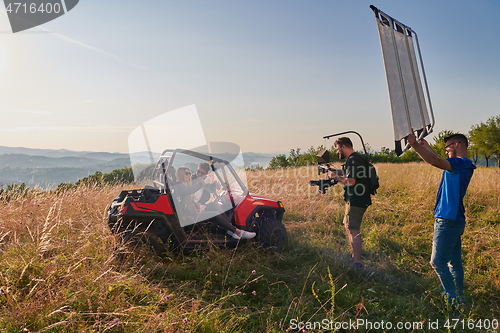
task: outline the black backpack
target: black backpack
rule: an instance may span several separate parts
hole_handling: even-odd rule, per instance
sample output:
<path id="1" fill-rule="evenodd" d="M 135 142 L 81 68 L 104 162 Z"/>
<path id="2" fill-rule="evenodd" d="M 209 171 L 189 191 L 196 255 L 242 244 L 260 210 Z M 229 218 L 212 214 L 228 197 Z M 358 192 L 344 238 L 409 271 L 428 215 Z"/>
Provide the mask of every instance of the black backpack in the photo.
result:
<path id="1" fill-rule="evenodd" d="M 369 185 L 369 192 L 371 195 L 375 195 L 377 191 L 380 186 L 379 182 L 379 178 L 377 174 L 375 166 L 368 161 L 366 161 L 367 165 L 368 165 L 369 179 L 370 180 Z"/>
<path id="2" fill-rule="evenodd" d="M 379 182 L 379 178 L 377 174 L 376 169 L 374 165 L 370 163 L 366 157 L 360 154 L 356 156 L 359 156 L 367 166 L 368 168 L 368 183 L 367 183 L 369 194 L 374 195 L 375 195 L 377 191 L 380 186 Z"/>

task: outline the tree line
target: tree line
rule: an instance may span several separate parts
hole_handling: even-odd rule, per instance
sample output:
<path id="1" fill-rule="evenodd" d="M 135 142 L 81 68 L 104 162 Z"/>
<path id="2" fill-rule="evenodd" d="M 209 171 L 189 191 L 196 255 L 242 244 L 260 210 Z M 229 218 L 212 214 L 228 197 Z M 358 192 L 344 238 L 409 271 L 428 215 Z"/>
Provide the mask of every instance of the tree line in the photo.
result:
<path id="1" fill-rule="evenodd" d="M 498 166 L 500 169 L 500 116 L 498 116 L 489 118 L 485 123 L 482 122 L 478 125 L 473 125 L 468 135 L 470 142 L 469 150 L 471 159 L 476 163 L 480 157 L 484 158 L 486 162 L 486 166 L 489 166 L 490 159 L 496 160 Z"/>
<path id="2" fill-rule="evenodd" d="M 77 181 L 75 184 L 71 183 L 63 183 L 59 184 L 55 191 L 60 193 L 69 189 L 76 188 L 80 186 L 94 186 L 107 185 L 128 184 L 134 182 L 134 177 L 132 167 L 124 167 L 126 168 L 116 169 L 108 173 L 103 173 L 99 171 L 92 175 L 90 175 Z"/>
<path id="3" fill-rule="evenodd" d="M 490 161 L 496 161 L 500 169 L 500 116 L 490 117 L 486 122 L 472 126 L 470 131 L 466 135 L 469 141 L 469 146 L 468 150 L 469 156 L 474 163 L 478 163 L 481 158 L 483 158 L 487 167 L 490 166 Z M 301 148 L 291 149 L 289 155 L 281 154 L 272 158 L 267 169 L 290 168 L 317 164 L 317 159 L 316 155 L 321 151 L 328 148 L 322 146 L 316 147 L 311 146 L 306 152 L 301 152 Z M 405 151 L 401 156 L 397 156 L 395 151 L 386 147 L 382 147 L 379 151 L 374 151 L 367 143 L 365 146 L 369 159 L 373 163 L 403 163 L 421 161 L 421 159 L 416 152 L 412 149 Z M 443 130 L 433 138 L 434 142 L 429 145 L 441 156 L 446 158 L 444 138 L 455 133 L 449 130 Z M 328 149 L 330 156 L 330 162 L 340 162 L 335 148 L 333 146 Z M 364 154 L 364 151 L 357 152 Z"/>
<path id="4" fill-rule="evenodd" d="M 317 155 L 323 150 L 327 149 L 330 156 L 330 162 L 334 163 L 342 161 L 338 157 L 336 149 L 333 146 L 328 149 L 322 145 L 316 148 L 311 146 L 306 152 L 301 152 L 301 148 L 291 149 L 289 155 L 281 154 L 272 158 L 268 165 L 267 169 L 272 169 L 289 168 L 312 165 L 316 165 L 318 162 Z M 395 151 L 385 147 L 382 147 L 380 151 L 374 151 L 367 143 L 365 147 L 367 151 L 370 162 L 375 163 L 407 163 L 421 160 L 419 156 L 412 150 L 408 150 L 398 157 Z M 359 153 L 364 155 L 365 151 L 356 151 Z"/>
<path id="5" fill-rule="evenodd" d="M 83 186 L 100 186 L 109 185 L 128 184 L 134 182 L 134 175 L 131 167 L 125 167 L 127 168 L 116 169 L 108 173 L 103 173 L 98 171 L 94 174 L 81 179 L 74 183 L 61 183 L 53 190 L 47 192 L 51 192 L 60 193 Z M 12 200 L 18 200 L 23 198 L 30 194 L 41 193 L 45 193 L 48 191 L 41 190 L 38 188 L 32 188 L 23 183 L 18 184 L 11 184 L 0 188 L 0 201 L 8 202 Z"/>

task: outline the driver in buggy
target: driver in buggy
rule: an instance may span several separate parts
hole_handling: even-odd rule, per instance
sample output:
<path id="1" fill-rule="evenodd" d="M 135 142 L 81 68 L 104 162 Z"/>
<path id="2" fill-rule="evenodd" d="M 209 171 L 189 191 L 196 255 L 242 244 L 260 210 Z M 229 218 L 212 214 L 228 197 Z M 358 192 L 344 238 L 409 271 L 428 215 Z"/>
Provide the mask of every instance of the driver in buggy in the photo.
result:
<path id="1" fill-rule="evenodd" d="M 217 202 L 213 201 L 207 204 L 211 195 L 220 184 L 215 183 L 213 178 L 208 176 L 210 168 L 208 163 L 201 163 L 198 167 L 196 180 L 193 185 L 192 173 L 188 167 L 182 166 L 177 169 L 176 176 L 177 180 L 176 189 L 180 197 L 182 209 L 184 214 L 198 214 L 205 211 L 213 211 L 219 213 L 211 218 L 219 227 L 226 229 L 228 234 L 235 239 L 250 239 L 256 236 L 256 233 L 243 230 L 236 228 L 224 212 L 222 208 Z"/>
<path id="2" fill-rule="evenodd" d="M 205 184 L 202 189 L 195 192 L 194 199 L 198 207 L 205 206 L 206 207 L 201 209 L 210 210 L 218 210 L 218 208 L 212 206 L 213 202 L 207 203 L 211 198 L 212 194 L 217 195 L 217 191 L 221 190 L 222 186 L 219 181 L 215 180 L 214 174 L 210 172 L 210 167 L 209 163 L 203 162 L 199 163 L 195 175 L 192 176 L 192 181 L 195 183 L 204 178 L 205 180 Z M 207 209 L 206 206 L 211 206 Z M 206 179 L 208 179 L 208 184 L 206 180 Z"/>

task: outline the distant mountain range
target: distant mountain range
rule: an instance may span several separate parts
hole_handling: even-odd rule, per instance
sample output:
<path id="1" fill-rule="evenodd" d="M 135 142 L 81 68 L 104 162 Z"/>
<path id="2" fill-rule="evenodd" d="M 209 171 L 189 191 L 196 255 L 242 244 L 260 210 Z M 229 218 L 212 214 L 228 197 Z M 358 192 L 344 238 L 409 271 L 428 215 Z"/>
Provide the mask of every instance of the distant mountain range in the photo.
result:
<path id="1" fill-rule="evenodd" d="M 61 183 L 73 183 L 98 171 L 108 173 L 115 169 L 130 167 L 130 159 L 128 154 L 120 153 L 77 151 L 65 150 L 37 149 L 18 147 L 8 147 L 0 146 L 0 186 L 24 183 L 31 187 L 54 188 Z M 267 167 L 274 154 L 256 153 L 243 153 L 245 167 L 256 166 Z M 144 152 L 135 157 L 134 162 L 143 160 L 146 164 L 150 159 L 149 154 Z"/>
<path id="2" fill-rule="evenodd" d="M 128 158 L 128 154 L 122 153 L 97 152 L 83 151 L 75 151 L 63 149 L 38 149 L 18 147 L 10 147 L 0 146 L 0 155 L 11 154 L 17 154 L 33 156 L 40 156 L 57 158 L 58 157 L 77 157 L 92 158 L 102 160 L 110 161 L 117 158 Z"/>

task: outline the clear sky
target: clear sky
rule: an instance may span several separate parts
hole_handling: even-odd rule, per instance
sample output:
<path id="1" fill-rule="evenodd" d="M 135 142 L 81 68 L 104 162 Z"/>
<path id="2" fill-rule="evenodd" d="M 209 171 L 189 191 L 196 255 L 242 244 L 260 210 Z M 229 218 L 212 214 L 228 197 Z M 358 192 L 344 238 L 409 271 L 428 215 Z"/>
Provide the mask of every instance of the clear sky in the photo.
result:
<path id="1" fill-rule="evenodd" d="M 233 142 L 247 152 L 286 152 L 293 148 L 307 149 L 324 143 L 322 136 L 348 130 L 357 130 L 374 149 L 385 147 L 393 148 L 394 142 L 389 100 L 376 22 L 369 5 L 374 5 L 415 30 L 418 34 L 436 119 L 435 133 L 445 129 L 466 132 L 474 125 L 500 114 L 500 39 L 498 34 L 499 0 L 426 0 L 420 1 L 310 0 L 254 0 L 250 1 L 188 0 L 113 1 L 81 0 L 75 8 L 66 14 L 39 27 L 13 34 L 4 7 L 0 5 L 0 140 L 2 146 L 119 152 L 127 152 L 127 138 L 132 130 L 149 119 L 180 107 L 196 104 L 207 140 Z"/>

